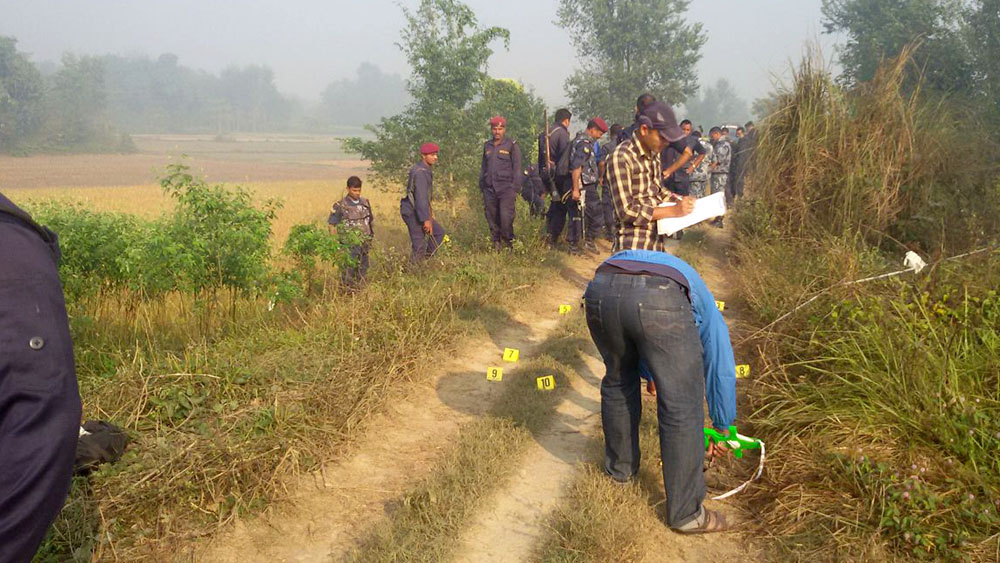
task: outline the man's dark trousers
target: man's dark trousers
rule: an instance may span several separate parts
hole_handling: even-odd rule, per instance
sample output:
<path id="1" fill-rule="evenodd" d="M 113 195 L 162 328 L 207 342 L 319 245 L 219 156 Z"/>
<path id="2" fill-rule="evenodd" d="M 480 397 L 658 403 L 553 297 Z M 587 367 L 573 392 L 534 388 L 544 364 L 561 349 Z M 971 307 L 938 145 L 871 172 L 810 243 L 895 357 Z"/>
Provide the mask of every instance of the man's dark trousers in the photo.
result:
<path id="1" fill-rule="evenodd" d="M 585 238 L 589 241 L 594 241 L 601 237 L 602 232 L 604 225 L 604 217 L 603 206 L 597 184 L 592 184 L 581 187 L 586 191 L 585 210 Z"/>
<path id="2" fill-rule="evenodd" d="M 76 379 L 72 345 L 63 295 L 53 252 L 35 231 L 8 215 L 0 213 L 0 302 L 0 562 L 30 562 L 51 523 L 59 512 L 69 490 L 81 415 L 81 406 Z"/>
<path id="3" fill-rule="evenodd" d="M 358 288 L 365 283 L 370 264 L 369 255 L 370 243 L 366 243 L 349 247 L 350 264 L 343 266 L 341 274 L 341 280 L 343 285 L 349 288 Z"/>
<path id="4" fill-rule="evenodd" d="M 436 220 L 432 219 L 432 233 L 428 235 L 423 230 L 423 225 L 417 219 L 413 206 L 405 198 L 401 203 L 401 216 L 407 227 L 411 243 L 411 262 L 419 262 L 432 255 L 442 243 L 445 235 L 445 230 Z"/>
<path id="5" fill-rule="evenodd" d="M 576 245 L 579 239 L 579 231 L 572 225 L 579 222 L 579 202 L 573 200 L 570 195 L 565 195 L 572 191 L 572 178 L 568 176 L 556 177 L 556 184 L 558 188 L 560 197 L 551 200 L 547 216 L 548 235 L 550 244 L 556 244 L 565 226 L 568 217 L 571 224 L 567 234 L 567 240 L 572 246 Z M 566 196 L 564 202 L 562 196 Z"/>
<path id="6" fill-rule="evenodd" d="M 585 292 L 586 319 L 593 339 L 604 360 L 606 371 L 601 387 L 602 421 L 605 439 L 605 471 L 615 480 L 623 482 L 637 475 L 640 461 L 639 442 L 639 425 L 641 409 L 639 358 L 645 358 L 656 386 L 657 413 L 669 526 L 677 528 L 700 516 L 705 492 L 702 464 L 704 454 L 703 409 L 705 386 L 700 337 L 694 322 L 692 307 L 681 286 L 667 277 L 598 273 Z"/>
<path id="7" fill-rule="evenodd" d="M 610 237 L 614 237 L 617 231 L 615 224 L 614 209 L 610 193 L 610 186 L 604 185 L 601 191 L 601 202 L 604 221 L 603 226 L 606 234 Z"/>
<path id="8" fill-rule="evenodd" d="M 487 187 L 482 190 L 484 204 L 485 216 L 490 230 L 492 243 L 496 246 L 502 245 L 509 248 L 514 240 L 514 230 L 513 226 L 517 193 L 512 187 L 498 192 L 491 187 Z"/>

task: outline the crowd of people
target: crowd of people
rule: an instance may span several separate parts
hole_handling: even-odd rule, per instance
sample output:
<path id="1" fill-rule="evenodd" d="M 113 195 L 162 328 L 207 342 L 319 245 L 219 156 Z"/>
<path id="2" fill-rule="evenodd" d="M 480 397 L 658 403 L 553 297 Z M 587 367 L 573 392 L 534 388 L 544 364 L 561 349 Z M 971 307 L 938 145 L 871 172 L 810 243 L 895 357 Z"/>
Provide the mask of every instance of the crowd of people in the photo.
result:
<path id="1" fill-rule="evenodd" d="M 649 161 L 650 155 L 636 149 L 636 135 L 645 110 L 657 104 L 670 110 L 669 120 L 675 120 L 672 108 L 646 93 L 636 100 L 635 121 L 627 126 L 616 123 L 609 126 L 603 118 L 595 116 L 574 137 L 569 133 L 573 114 L 565 107 L 556 111 L 552 121 L 539 136 L 537 162 L 526 167 L 520 145 L 507 134 L 505 117 L 497 115 L 490 120 L 491 137 L 483 144 L 478 182 L 485 215 L 494 249 L 503 250 L 513 247 L 516 200 L 519 195 L 527 202 L 531 215 L 546 217 L 546 243 L 559 249 L 564 236 L 570 254 L 598 253 L 597 241 L 605 237 L 617 251 L 636 243 L 626 236 L 637 219 L 628 190 L 620 190 L 624 161 L 632 166 Z M 692 199 L 724 191 L 728 203 L 743 194 L 747 164 L 757 139 L 753 121 L 737 128 L 733 137 L 728 126 L 713 126 L 706 136 L 686 119 L 677 124 L 682 136 L 656 147 L 657 179 L 642 178 L 652 192 L 643 195 L 644 200 L 669 198 L 679 204 L 672 212 L 690 212 Z M 433 168 L 437 161 L 439 146 L 431 141 L 420 146 L 420 160 L 410 168 L 399 212 L 411 239 L 411 261 L 419 262 L 433 255 L 444 240 L 445 231 L 433 214 Z M 348 180 L 348 194 L 334 205 L 328 220 L 333 234 L 341 223 L 361 235 L 361 242 L 354 241 L 349 251 L 354 265 L 343 269 L 342 280 L 349 289 L 362 285 L 368 268 L 368 252 L 371 247 L 373 214 L 369 202 L 360 196 L 361 180 L 354 175 Z M 663 240 L 654 233 L 643 233 L 650 239 L 641 244 L 661 249 Z M 723 228 L 722 217 L 711 224 Z M 682 238 L 683 231 L 672 236 Z"/>

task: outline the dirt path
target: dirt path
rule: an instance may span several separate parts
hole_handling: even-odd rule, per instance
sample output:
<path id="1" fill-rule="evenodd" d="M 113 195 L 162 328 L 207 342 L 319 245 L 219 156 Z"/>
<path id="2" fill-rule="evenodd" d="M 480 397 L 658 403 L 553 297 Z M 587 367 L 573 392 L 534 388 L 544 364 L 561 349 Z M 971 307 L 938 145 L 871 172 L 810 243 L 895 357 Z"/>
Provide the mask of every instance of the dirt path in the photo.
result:
<path id="1" fill-rule="evenodd" d="M 487 413 L 497 391 L 481 375 L 489 365 L 496 365 L 503 346 L 520 347 L 524 358 L 558 323 L 553 311 L 559 303 L 577 303 L 598 259 L 572 261 L 562 273 L 562 280 L 550 286 L 513 314 L 514 326 L 462 346 L 467 351 L 437 367 L 428 384 L 376 420 L 365 438 L 344 459 L 289 485 L 288 499 L 255 520 L 235 525 L 183 557 L 188 560 L 241 563 L 258 562 L 312 562 L 340 560 L 365 537 L 375 523 L 386 517 L 386 510 L 427 473 L 440 451 L 452 444 L 461 424 Z M 600 381 L 604 366 L 591 345 L 578 372 L 547 430 L 540 432 L 519 461 L 514 477 L 484 503 L 485 507 L 462 531 L 456 562 L 526 561 L 551 530 L 544 524 L 584 461 L 592 461 L 595 441 L 600 439 Z M 691 561 L 744 559 L 757 553 L 739 533 L 695 537 L 678 535 L 658 522 L 645 540 L 647 561 Z M 719 300 L 727 300 L 727 233 L 710 229 L 701 240 L 696 267 Z M 706 501 L 707 507 L 721 509 L 737 524 L 748 519 L 733 502 Z M 643 518 L 656 520 L 653 510 Z"/>
<path id="2" fill-rule="evenodd" d="M 486 413 L 499 390 L 483 377 L 488 366 L 498 365 L 503 346 L 520 348 L 524 356 L 558 324 L 557 306 L 561 303 L 576 303 L 595 261 L 573 261 L 557 282 L 540 289 L 531 301 L 522 304 L 521 310 L 512 311 L 512 325 L 495 331 L 493 336 L 467 342 L 462 348 L 465 352 L 432 367 L 435 373 L 418 389 L 370 424 L 370 429 L 345 458 L 289 485 L 287 499 L 252 521 L 238 522 L 203 545 L 198 545 L 181 556 L 184 560 L 233 563 L 266 562 L 313 562 L 339 560 L 384 516 L 387 508 L 425 475 L 440 452 L 451 444 L 461 424 Z"/>
<path id="3" fill-rule="evenodd" d="M 462 543 L 455 561 L 475 563 L 526 561 L 538 543 L 549 532 L 544 519 L 556 505 L 581 464 L 590 455 L 588 445 L 599 428 L 600 416 L 600 378 L 603 374 L 603 362 L 590 350 L 583 356 L 585 365 L 576 367 L 581 378 L 570 378 L 571 390 L 557 409 L 552 422 L 546 430 L 535 435 L 535 441 L 519 462 L 519 469 L 509 484 L 497 493 L 486 504 L 490 507 L 462 532 Z"/>

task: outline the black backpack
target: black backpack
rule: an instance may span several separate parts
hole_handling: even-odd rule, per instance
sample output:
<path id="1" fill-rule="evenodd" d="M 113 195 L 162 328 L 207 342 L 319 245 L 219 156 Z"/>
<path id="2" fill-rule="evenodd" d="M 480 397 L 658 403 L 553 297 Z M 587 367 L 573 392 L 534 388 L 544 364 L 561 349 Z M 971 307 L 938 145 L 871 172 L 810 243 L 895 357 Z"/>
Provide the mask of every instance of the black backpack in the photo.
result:
<path id="1" fill-rule="evenodd" d="M 78 439 L 74 468 L 74 474 L 84 475 L 88 474 L 102 463 L 112 463 L 121 458 L 129 442 L 129 438 L 123 429 L 104 421 L 87 420 L 82 426 L 82 430 Z"/>

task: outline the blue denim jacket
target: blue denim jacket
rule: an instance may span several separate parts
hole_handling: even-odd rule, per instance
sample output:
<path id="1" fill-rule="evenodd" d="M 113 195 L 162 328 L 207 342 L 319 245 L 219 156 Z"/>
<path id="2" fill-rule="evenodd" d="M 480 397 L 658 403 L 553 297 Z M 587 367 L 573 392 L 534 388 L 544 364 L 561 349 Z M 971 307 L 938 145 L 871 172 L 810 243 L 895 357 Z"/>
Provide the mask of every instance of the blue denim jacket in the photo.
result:
<path id="1" fill-rule="evenodd" d="M 715 299 L 706 285 L 694 269 L 681 259 L 668 253 L 646 250 L 624 250 L 613 255 L 608 260 L 626 260 L 665 265 L 673 268 L 685 276 L 688 282 L 694 318 L 702 342 L 706 387 L 706 397 L 709 407 L 709 413 L 715 427 L 726 431 L 736 418 L 735 363 L 728 328 L 722 315 L 716 307 Z M 645 362 L 640 360 L 640 376 L 647 380 L 651 377 Z"/>

